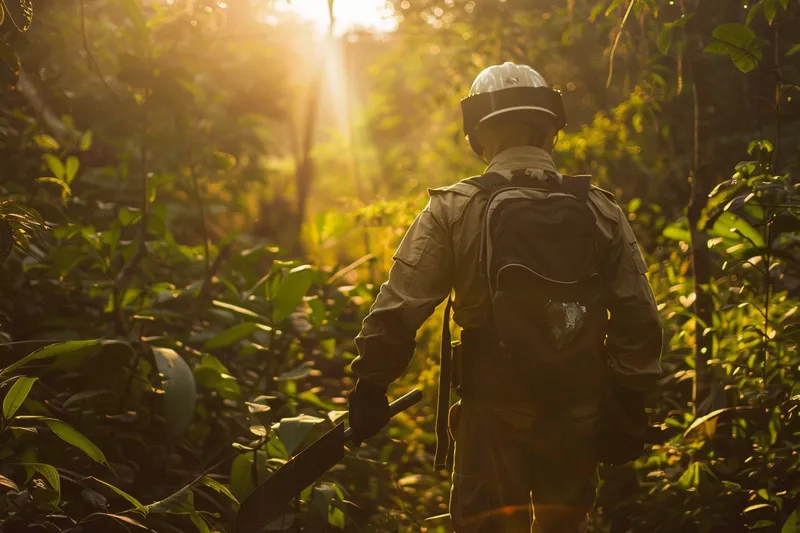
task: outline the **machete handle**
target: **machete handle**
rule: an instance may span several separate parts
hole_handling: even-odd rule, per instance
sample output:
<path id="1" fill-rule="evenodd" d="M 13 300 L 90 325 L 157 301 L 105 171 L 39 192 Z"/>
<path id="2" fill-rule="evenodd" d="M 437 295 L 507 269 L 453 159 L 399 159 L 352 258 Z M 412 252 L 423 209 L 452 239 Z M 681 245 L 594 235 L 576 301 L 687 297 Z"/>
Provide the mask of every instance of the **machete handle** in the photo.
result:
<path id="1" fill-rule="evenodd" d="M 404 411 L 422 400 L 423 396 L 422 391 L 418 389 L 414 389 L 389 404 L 390 417 Z M 345 431 L 344 436 L 345 440 L 349 440 L 352 436 L 352 429 L 348 427 Z"/>

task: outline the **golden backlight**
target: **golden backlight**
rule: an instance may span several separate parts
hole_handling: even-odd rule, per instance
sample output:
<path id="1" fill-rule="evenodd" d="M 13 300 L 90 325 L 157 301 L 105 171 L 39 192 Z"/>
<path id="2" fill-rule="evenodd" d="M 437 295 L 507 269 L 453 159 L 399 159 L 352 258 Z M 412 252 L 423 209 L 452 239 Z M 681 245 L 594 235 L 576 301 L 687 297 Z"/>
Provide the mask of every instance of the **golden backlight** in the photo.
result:
<path id="1" fill-rule="evenodd" d="M 334 0 L 335 33 L 340 34 L 356 27 L 378 31 L 390 31 L 396 28 L 396 21 L 392 18 L 393 8 L 384 0 Z M 311 20 L 321 32 L 327 32 L 329 24 L 328 0 L 277 0 L 274 5 L 278 11 L 291 11 L 306 19 Z"/>

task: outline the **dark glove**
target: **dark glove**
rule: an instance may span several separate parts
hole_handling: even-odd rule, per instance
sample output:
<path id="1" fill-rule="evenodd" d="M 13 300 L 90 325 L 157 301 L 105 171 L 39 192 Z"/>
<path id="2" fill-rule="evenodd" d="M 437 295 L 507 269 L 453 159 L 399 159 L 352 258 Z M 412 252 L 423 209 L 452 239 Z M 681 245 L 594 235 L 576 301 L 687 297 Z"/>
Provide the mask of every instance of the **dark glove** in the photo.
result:
<path id="1" fill-rule="evenodd" d="M 377 434 L 381 429 L 387 425 L 390 419 L 390 410 L 385 388 L 359 378 L 355 387 L 349 394 L 349 425 L 352 430 L 352 441 L 357 447 L 363 441 Z"/>

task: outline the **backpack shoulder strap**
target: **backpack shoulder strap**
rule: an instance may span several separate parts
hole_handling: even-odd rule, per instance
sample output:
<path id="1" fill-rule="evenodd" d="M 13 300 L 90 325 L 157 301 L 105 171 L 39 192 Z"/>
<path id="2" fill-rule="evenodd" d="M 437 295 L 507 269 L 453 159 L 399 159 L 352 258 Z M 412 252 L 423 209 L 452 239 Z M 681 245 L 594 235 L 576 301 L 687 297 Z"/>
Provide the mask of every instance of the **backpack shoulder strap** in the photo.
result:
<path id="1" fill-rule="evenodd" d="M 502 187 L 509 186 L 510 184 L 509 180 L 500 174 L 495 172 L 490 172 L 485 174 L 465 179 L 463 181 L 475 186 L 483 191 L 491 191 Z"/>
<path id="2" fill-rule="evenodd" d="M 562 188 L 568 193 L 574 196 L 583 202 L 588 201 L 589 196 L 589 192 L 592 188 L 590 175 L 562 175 Z"/>
<path id="3" fill-rule="evenodd" d="M 450 293 L 445 308 L 441 334 L 440 369 L 435 425 L 436 445 L 434 460 L 434 467 L 438 469 L 446 467 L 446 460 L 451 444 L 448 429 L 448 417 L 450 397 L 451 377 L 451 345 L 450 318 L 453 299 Z"/>

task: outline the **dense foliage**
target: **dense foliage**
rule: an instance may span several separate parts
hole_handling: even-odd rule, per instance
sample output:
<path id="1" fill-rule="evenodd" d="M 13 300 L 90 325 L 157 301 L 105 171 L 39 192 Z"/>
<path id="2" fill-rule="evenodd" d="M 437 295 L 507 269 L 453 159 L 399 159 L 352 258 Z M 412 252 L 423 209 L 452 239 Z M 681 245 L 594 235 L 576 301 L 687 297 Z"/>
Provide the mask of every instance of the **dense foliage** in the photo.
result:
<path id="1" fill-rule="evenodd" d="M 406 227 L 425 202 L 425 188 L 453 182 L 482 169 L 461 136 L 458 103 L 479 69 L 505 59 L 530 63 L 563 92 L 570 124 L 555 148 L 556 161 L 567 171 L 592 173 L 598 183 L 616 193 L 641 241 L 665 326 L 664 377 L 649 399 L 654 435 L 646 454 L 633 464 L 603 469 L 594 532 L 723 532 L 752 531 L 795 533 L 800 521 L 800 194 L 797 177 L 800 172 L 800 1 L 760 0 L 750 5 L 734 0 L 567 0 L 565 4 L 523 0 L 393 0 L 398 29 L 385 35 L 355 30 L 345 36 L 323 36 L 265 1 L 20 0 L 0 2 L 0 396 L 0 530 L 5 531 L 232 531 L 238 504 L 260 480 L 343 416 L 355 335 Z M 420 331 L 416 360 L 391 395 L 423 387 L 427 401 L 396 417 L 385 433 L 356 450 L 299 498 L 294 513 L 268 529 L 298 531 L 447 531 L 448 479 L 431 469 L 438 327 L 434 322 Z"/>

